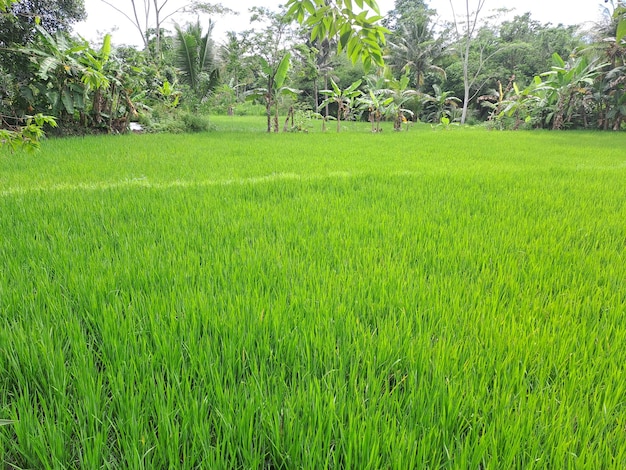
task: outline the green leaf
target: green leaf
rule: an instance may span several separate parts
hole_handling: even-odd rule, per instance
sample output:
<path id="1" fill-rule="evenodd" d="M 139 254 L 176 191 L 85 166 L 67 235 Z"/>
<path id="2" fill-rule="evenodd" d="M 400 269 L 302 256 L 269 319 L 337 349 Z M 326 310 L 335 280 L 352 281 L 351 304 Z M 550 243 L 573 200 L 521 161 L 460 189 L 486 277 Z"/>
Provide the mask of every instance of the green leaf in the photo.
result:
<path id="1" fill-rule="evenodd" d="M 626 19 L 623 19 L 618 23 L 616 35 L 616 40 L 618 43 L 622 41 L 626 36 Z"/>
<path id="2" fill-rule="evenodd" d="M 273 74 L 272 73 L 272 70 L 268 63 L 266 59 L 260 56 L 258 58 L 261 64 L 261 68 L 264 74 L 269 75 Z"/>
<path id="3" fill-rule="evenodd" d="M 346 46 L 352 35 L 352 32 L 348 24 L 348 27 L 344 29 L 346 30 L 342 32 L 339 41 L 339 49 L 343 51 L 346 47 Z"/>
<path id="4" fill-rule="evenodd" d="M 302 10 L 302 5 L 297 2 L 291 0 L 286 4 L 287 10 L 286 16 L 291 17 L 298 17 L 300 14 Z M 299 19 L 298 22 L 302 22 Z"/>
<path id="5" fill-rule="evenodd" d="M 319 25 L 315 25 L 312 29 L 311 34 L 311 41 L 315 42 L 318 38 L 319 36 L 321 40 L 320 31 Z"/>
<path id="6" fill-rule="evenodd" d="M 73 114 L 75 110 L 74 105 L 74 100 L 70 90 L 66 89 L 64 89 L 61 96 L 61 99 L 65 108 L 65 109 L 68 113 L 69 114 Z"/>
<path id="7" fill-rule="evenodd" d="M 101 49 L 100 52 L 102 58 L 102 62 L 107 62 L 110 56 L 111 50 L 111 36 L 110 34 L 106 34 L 103 39 L 103 44 Z"/>
<path id="8" fill-rule="evenodd" d="M 312 2 L 308 1 L 304 1 L 303 4 L 304 7 L 309 14 L 313 15 L 315 12 L 315 6 Z"/>
<path id="9" fill-rule="evenodd" d="M 563 68 L 565 67 L 565 63 L 564 61 L 559 54 L 555 52 L 552 56 L 553 62 L 557 67 Z"/>
<path id="10" fill-rule="evenodd" d="M 361 86 L 362 82 L 363 81 L 359 79 L 351 84 L 345 91 L 346 94 L 352 93 L 353 92 Z"/>
<path id="11" fill-rule="evenodd" d="M 276 88 L 281 88 L 287 76 L 290 64 L 290 59 L 291 55 L 288 51 L 285 55 L 281 61 L 276 71 L 275 76 L 275 80 Z"/>
<path id="12" fill-rule="evenodd" d="M 376 0 L 364 0 L 367 5 L 373 10 L 377 13 L 381 12 L 380 11 L 380 9 Z"/>

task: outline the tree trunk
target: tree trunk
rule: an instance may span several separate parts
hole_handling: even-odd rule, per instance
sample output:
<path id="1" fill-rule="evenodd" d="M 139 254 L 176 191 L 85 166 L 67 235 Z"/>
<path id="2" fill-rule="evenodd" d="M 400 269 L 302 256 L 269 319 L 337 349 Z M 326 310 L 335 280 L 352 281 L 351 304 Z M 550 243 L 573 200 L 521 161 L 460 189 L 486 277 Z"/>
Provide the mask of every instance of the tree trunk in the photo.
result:
<path id="1" fill-rule="evenodd" d="M 279 106 L 278 99 L 276 99 L 275 106 L 274 125 L 274 133 L 278 133 L 279 131 Z"/>
<path id="2" fill-rule="evenodd" d="M 337 118 L 337 131 L 339 134 L 340 130 L 341 114 L 341 104 L 338 103 Z"/>
<path id="3" fill-rule="evenodd" d="M 315 110 L 316 114 L 319 114 L 319 92 L 318 88 L 317 77 L 314 81 L 314 94 L 315 106 Z"/>
<path id="4" fill-rule="evenodd" d="M 288 126 L 290 119 L 291 121 L 291 127 L 293 130 L 294 126 L 294 109 L 292 105 L 289 109 L 288 114 L 285 121 L 283 129 L 283 133 L 288 131 Z"/>
<path id="5" fill-rule="evenodd" d="M 462 55 L 463 63 L 463 70 L 464 92 L 463 107 L 461 119 L 461 124 L 465 124 L 467 118 L 471 84 L 475 80 L 476 76 L 471 81 L 469 75 L 469 55 L 472 38 L 477 26 L 480 13 L 486 0 L 478 0 L 475 12 L 470 12 L 469 0 L 465 0 L 465 29 L 464 33 L 465 41 L 465 47 Z M 460 38 L 459 30 L 459 26 L 452 1 L 450 0 L 454 22 L 457 34 Z"/>
<path id="6" fill-rule="evenodd" d="M 325 109 L 325 120 L 329 119 L 328 118 L 329 112 L 329 106 L 328 102 L 326 102 Z M 325 90 L 328 90 L 328 72 L 326 72 L 325 77 Z M 325 128 L 324 129 L 325 131 Z"/>
<path id="7" fill-rule="evenodd" d="M 467 116 L 470 93 L 469 70 L 469 57 L 471 41 L 469 0 L 466 0 L 466 38 L 465 51 L 463 59 L 463 69 L 464 91 L 463 110 L 462 108 L 461 125 L 465 124 Z"/>
<path id="8" fill-rule="evenodd" d="M 271 127 L 272 111 L 271 104 L 272 106 L 271 97 L 268 93 L 268 95 L 266 95 L 266 106 L 267 126 L 267 132 L 271 134 Z"/>

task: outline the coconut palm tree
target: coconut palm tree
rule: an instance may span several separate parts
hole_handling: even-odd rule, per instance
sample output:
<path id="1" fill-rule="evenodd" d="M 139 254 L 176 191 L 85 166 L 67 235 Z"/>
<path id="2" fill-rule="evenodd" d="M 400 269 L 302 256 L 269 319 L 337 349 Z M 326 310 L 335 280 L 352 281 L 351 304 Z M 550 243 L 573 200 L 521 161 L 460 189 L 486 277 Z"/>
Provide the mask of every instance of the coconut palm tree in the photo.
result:
<path id="1" fill-rule="evenodd" d="M 424 85 L 426 74 L 433 73 L 445 79 L 445 70 L 433 63 L 442 53 L 441 39 L 435 39 L 427 23 L 419 22 L 411 22 L 401 24 L 389 42 L 389 52 L 385 57 L 387 65 L 397 72 L 404 73 L 408 70 L 412 71 L 413 84 L 418 91 Z"/>
<path id="2" fill-rule="evenodd" d="M 219 76 L 215 58 L 215 48 L 211 35 L 215 24 L 209 20 L 209 25 L 205 34 L 199 20 L 195 23 L 188 24 L 183 30 L 179 25 L 175 25 L 175 64 L 181 73 L 181 82 L 187 85 L 198 100 L 202 101 L 217 84 Z"/>

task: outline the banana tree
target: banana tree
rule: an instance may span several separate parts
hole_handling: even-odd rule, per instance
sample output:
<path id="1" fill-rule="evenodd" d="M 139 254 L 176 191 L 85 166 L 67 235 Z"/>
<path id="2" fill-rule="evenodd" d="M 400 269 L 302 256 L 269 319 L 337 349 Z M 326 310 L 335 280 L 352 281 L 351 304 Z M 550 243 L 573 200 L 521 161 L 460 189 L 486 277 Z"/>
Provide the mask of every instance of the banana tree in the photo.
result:
<path id="1" fill-rule="evenodd" d="M 292 89 L 284 86 L 289 71 L 291 54 L 288 51 L 283 57 L 276 67 L 272 67 L 265 58 L 259 57 L 261 68 L 261 74 L 266 85 L 255 89 L 248 93 L 248 99 L 262 99 L 265 101 L 267 122 L 267 131 L 269 134 L 272 130 L 272 109 L 275 104 L 274 127 L 274 132 L 278 132 L 279 128 L 278 121 L 278 96 L 288 94 L 297 94 L 297 90 Z"/>
<path id="2" fill-rule="evenodd" d="M 438 124 L 443 118 L 451 119 L 453 110 L 456 109 L 461 101 L 458 97 L 454 96 L 452 91 L 443 91 L 440 86 L 434 83 L 433 88 L 434 93 L 432 95 L 424 93 L 421 94 L 425 109 L 429 113 L 427 116 L 427 120 Z"/>
<path id="3" fill-rule="evenodd" d="M 86 40 L 75 40 L 60 32 L 52 35 L 37 25 L 38 35 L 33 45 L 19 50 L 31 56 L 37 68 L 35 74 L 38 80 L 34 80 L 29 88 L 24 89 L 24 96 L 37 108 L 37 98 L 44 98 L 44 104 L 49 112 L 63 122 L 84 127 L 92 126 L 109 131 L 125 131 L 129 114 L 135 110 L 130 97 L 133 88 L 128 83 L 132 67 L 125 64 L 113 55 L 110 35 L 104 36 L 102 47 L 94 50 Z"/>
<path id="4" fill-rule="evenodd" d="M 72 116 L 77 110 L 83 112 L 85 108 L 85 97 L 86 89 L 82 79 L 85 69 L 84 65 L 80 63 L 79 57 L 88 47 L 87 42 L 76 42 L 60 32 L 53 36 L 38 25 L 34 25 L 38 33 L 38 43 L 28 48 L 19 50 L 34 57 L 38 65 L 37 76 L 42 80 L 34 85 L 38 93 L 46 98 L 51 113 L 57 117 Z"/>
<path id="5" fill-rule="evenodd" d="M 536 76 L 533 81 L 528 87 L 521 89 L 513 79 L 513 76 L 505 90 L 500 82 L 498 82 L 498 90 L 493 90 L 491 95 L 484 95 L 488 98 L 481 101 L 482 106 L 489 108 L 491 111 L 489 120 L 497 124 L 501 128 L 505 128 L 509 127 L 514 130 L 519 129 L 523 124 L 530 125 L 541 125 L 541 119 L 537 115 L 543 107 L 544 102 L 539 91 L 542 84 L 541 78 Z"/>
<path id="6" fill-rule="evenodd" d="M 367 94 L 360 96 L 357 100 L 358 107 L 368 112 L 370 122 L 372 127 L 371 129 L 372 133 L 376 133 L 381 132 L 380 124 L 384 116 L 387 112 L 387 107 L 393 103 L 393 98 L 387 96 L 379 90 L 375 90 L 369 89 Z"/>
<path id="7" fill-rule="evenodd" d="M 622 3 L 614 10 L 614 17 L 618 20 L 616 32 L 615 44 L 610 47 L 611 53 L 606 55 L 610 56 L 611 67 L 604 77 L 602 95 L 606 103 L 606 113 L 604 119 L 604 129 L 608 128 L 610 120 L 612 125 L 612 130 L 618 130 L 622 127 L 622 123 L 626 121 L 626 9 L 626 4 Z"/>
<path id="8" fill-rule="evenodd" d="M 410 69 L 406 69 L 405 73 L 400 79 L 396 79 L 392 74 L 390 69 L 386 69 L 385 73 L 387 85 L 392 102 L 389 108 L 389 112 L 394 116 L 394 130 L 399 131 L 402 129 L 402 124 L 406 119 L 407 114 L 411 116 L 415 113 L 405 106 L 408 102 L 418 95 L 417 91 L 409 88 L 410 80 Z"/>
<path id="9" fill-rule="evenodd" d="M 107 116 L 106 113 L 107 103 L 109 100 L 106 92 L 110 89 L 112 77 L 107 67 L 111 54 L 111 36 L 108 34 L 104 36 L 102 47 L 97 51 L 88 46 L 77 59 L 83 68 L 81 80 L 85 87 L 85 94 L 88 95 L 92 92 L 91 101 L 91 115 L 94 122 L 97 126 L 101 126 Z"/>
<path id="10" fill-rule="evenodd" d="M 596 78 L 608 64 L 600 62 L 596 59 L 590 59 L 586 56 L 570 59 L 567 63 L 556 53 L 552 55 L 554 64 L 549 72 L 540 75 L 547 80 L 537 89 L 546 93 L 546 99 L 549 111 L 546 117 L 546 124 L 551 123 L 554 130 L 563 128 L 571 122 L 576 112 L 583 108 L 583 102 L 586 97 L 592 94 L 592 88 Z"/>
<path id="11" fill-rule="evenodd" d="M 358 80 L 354 82 L 348 87 L 342 90 L 331 77 L 330 82 L 333 89 L 323 90 L 320 92 L 328 97 L 319 105 L 324 108 L 327 104 L 334 103 L 337 105 L 337 132 L 340 132 L 342 115 L 343 115 L 344 120 L 348 118 L 350 111 L 354 107 L 355 101 L 362 93 L 358 88 L 361 86 L 362 80 Z"/>
<path id="12" fill-rule="evenodd" d="M 356 99 L 356 107 L 364 113 L 367 112 L 369 121 L 371 122 L 371 129 L 372 133 L 381 132 L 380 124 L 383 118 L 388 112 L 388 107 L 394 100 L 387 95 L 392 91 L 386 88 L 387 82 L 384 76 L 377 74 L 372 74 L 365 77 L 367 93 L 360 96 Z"/>

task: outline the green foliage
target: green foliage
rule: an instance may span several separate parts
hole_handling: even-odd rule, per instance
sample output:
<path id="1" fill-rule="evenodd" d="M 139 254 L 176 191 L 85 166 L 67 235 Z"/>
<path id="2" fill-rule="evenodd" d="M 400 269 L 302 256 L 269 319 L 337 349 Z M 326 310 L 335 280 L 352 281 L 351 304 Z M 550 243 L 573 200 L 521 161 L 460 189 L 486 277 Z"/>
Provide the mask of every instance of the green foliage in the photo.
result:
<path id="1" fill-rule="evenodd" d="M 573 57 L 566 63 L 556 52 L 553 56 L 554 64 L 549 72 L 542 74 L 546 79 L 539 87 L 545 94 L 545 108 L 547 112 L 546 124 L 551 124 L 553 129 L 561 129 L 568 126 L 575 114 L 580 108 L 585 97 L 590 94 L 595 80 L 608 63 L 600 63 L 599 59 L 591 59 L 585 55 Z"/>
<path id="2" fill-rule="evenodd" d="M 151 109 L 151 112 L 141 117 L 140 122 L 147 133 L 161 133 L 176 134 L 206 132 L 214 129 L 210 122 L 209 116 L 198 112 L 197 110 L 189 111 L 179 108 L 174 109 L 168 106 L 158 106 Z"/>
<path id="3" fill-rule="evenodd" d="M 274 133 L 279 131 L 279 100 L 281 96 L 296 96 L 300 91 L 284 85 L 288 75 L 291 64 L 291 52 L 286 52 L 279 62 L 272 64 L 263 57 L 259 57 L 259 61 L 261 65 L 261 75 L 266 85 L 265 87 L 258 87 L 252 90 L 247 93 L 247 99 L 252 100 L 265 100 L 267 121 L 267 132 L 271 131 L 272 106 L 276 107 L 273 122 Z"/>
<path id="4" fill-rule="evenodd" d="M 31 152 L 39 149 L 41 140 L 45 135 L 44 126 L 57 127 L 56 120 L 50 116 L 45 116 L 41 114 L 36 115 L 27 117 L 23 126 L 17 126 L 16 129 L 4 129 L 0 128 L 0 147 L 8 147 L 11 151 L 24 150 Z"/>
<path id="5" fill-rule="evenodd" d="M 265 106 L 249 101 L 244 102 L 240 103 L 235 107 L 234 114 L 237 116 L 265 116 L 266 112 Z"/>
<path id="6" fill-rule="evenodd" d="M 0 0 L 0 11 L 2 12 L 6 12 L 9 7 L 14 3 L 18 1 L 19 0 Z"/>
<path id="7" fill-rule="evenodd" d="M 292 132 L 296 132 L 307 133 L 314 128 L 315 121 L 321 121 L 325 118 L 321 114 L 307 108 L 297 107 L 293 113 L 293 118 L 291 121 L 291 125 L 289 129 Z"/>
<path id="8" fill-rule="evenodd" d="M 623 40 L 626 35 L 626 19 L 622 20 L 618 23 L 618 25 L 616 35 L 616 40 L 619 42 Z"/>
<path id="9" fill-rule="evenodd" d="M 217 85 L 219 73 L 216 64 L 214 46 L 211 36 L 214 24 L 210 22 L 206 33 L 203 36 L 199 19 L 196 23 L 189 24 L 185 29 L 176 24 L 175 29 L 175 64 L 181 72 L 181 83 L 188 85 L 197 100 L 202 101 Z"/>
<path id="10" fill-rule="evenodd" d="M 350 114 L 356 105 L 356 100 L 363 94 L 359 89 L 363 80 L 358 80 L 354 82 L 345 89 L 341 89 L 337 83 L 331 78 L 330 80 L 332 89 L 326 90 L 321 90 L 322 94 L 326 95 L 326 99 L 319 105 L 323 107 L 333 102 L 337 107 L 337 132 L 340 132 L 342 119 L 346 120 L 350 118 Z"/>
<path id="11" fill-rule="evenodd" d="M 158 91 L 162 98 L 165 105 L 169 108 L 173 109 L 178 107 L 182 94 L 183 93 L 179 90 L 166 79 L 161 85 L 157 87 Z"/>
<path id="12" fill-rule="evenodd" d="M 385 35 L 389 31 L 378 23 L 382 20 L 376 0 L 289 0 L 286 5 L 288 9 L 288 16 L 295 18 L 299 23 L 311 28 L 311 41 L 336 38 L 339 51 L 345 51 L 353 63 L 361 58 L 366 72 L 374 65 L 380 66 L 384 65 L 382 46 L 385 44 Z M 373 15 L 363 7 L 369 7 L 374 11 Z M 357 12 L 353 7 L 358 7 L 361 11 Z"/>
<path id="13" fill-rule="evenodd" d="M 208 116 L 199 115 L 199 114 L 189 112 L 182 115 L 182 119 L 185 126 L 185 132 L 206 132 L 212 129 L 209 118 Z"/>
<path id="14" fill-rule="evenodd" d="M 397 73 L 404 73 L 408 70 L 412 71 L 412 86 L 419 90 L 425 85 L 426 79 L 434 76 L 441 80 L 446 78 L 445 70 L 437 64 L 443 54 L 445 35 L 435 36 L 434 30 L 435 26 L 434 16 L 435 12 L 424 5 L 412 6 L 411 4 L 403 14 L 396 19 L 397 23 L 389 38 L 389 51 L 385 62 Z"/>
<path id="15" fill-rule="evenodd" d="M 0 417 L 14 422 L 0 429 L 0 454 L 4 466 L 24 468 L 178 468 L 414 469 L 425 468 L 614 468 L 626 459 L 624 424 L 626 342 L 624 268 L 626 170 L 624 160 L 625 134 L 494 132 L 463 128 L 432 132 L 370 134 L 366 122 L 358 133 L 267 136 L 244 131 L 189 135 L 131 135 L 47 140 L 39 155 L 0 159 L 0 256 Z M 262 129 L 263 118 L 240 120 Z M 220 122 L 241 124 L 226 116 Z"/>
<path id="16" fill-rule="evenodd" d="M 435 123 L 443 122 L 442 119 L 449 121 L 453 116 L 454 111 L 461 102 L 461 99 L 453 95 L 453 91 L 443 91 L 439 85 L 433 84 L 433 94 L 422 93 L 420 96 L 424 105 L 424 110 L 426 114 L 426 120 Z"/>
<path id="17" fill-rule="evenodd" d="M 40 26 L 35 26 L 38 34 L 35 42 L 28 47 L 18 49 L 19 53 L 28 55 L 36 72 L 22 86 L 21 93 L 28 103 L 29 109 L 42 109 L 56 118 L 65 131 L 72 131 L 76 130 L 86 132 L 90 129 L 108 132 L 125 132 L 129 117 L 136 112 L 133 99 L 143 84 L 136 79 L 138 68 L 125 64 L 112 52 L 110 35 L 104 35 L 102 46 L 96 50 L 86 41 L 73 38 L 61 32 L 52 35 Z"/>
<path id="18" fill-rule="evenodd" d="M 42 113 L 57 117 L 59 134 L 82 134 L 96 132 L 126 132 L 130 120 L 144 119 L 154 131 L 162 118 L 164 128 L 185 129 L 184 121 L 175 122 L 178 111 L 194 110 L 198 113 L 257 114 L 259 102 L 264 105 L 268 132 L 280 130 L 279 115 L 305 105 L 326 115 L 338 113 L 337 125 L 357 108 L 356 96 L 345 105 L 330 96 L 338 91 L 331 85 L 355 83 L 371 70 L 372 76 L 385 77 L 378 88 L 369 87 L 358 103 L 361 111 L 371 112 L 374 131 L 384 119 L 393 119 L 396 131 L 411 117 L 438 123 L 444 115 L 454 122 L 460 113 L 455 96 L 467 96 L 469 108 L 460 118 L 473 116 L 476 121 L 489 120 L 489 126 L 513 129 L 543 127 L 557 129 L 592 128 L 621 130 L 626 122 L 626 47 L 623 42 L 623 2 L 617 2 L 613 19 L 593 36 L 594 44 L 583 43 L 575 27 L 543 25 L 525 14 L 504 20 L 501 15 L 474 26 L 469 42 L 449 28 L 435 28 L 436 11 L 421 0 L 398 0 L 383 21 L 374 0 L 292 0 L 279 12 L 257 7 L 251 9 L 252 22 L 264 25 L 259 29 L 229 34 L 226 43 L 216 51 L 211 36 L 212 23 L 205 32 L 198 21 L 180 28 L 170 35 L 164 30 L 144 31 L 148 49 L 112 48 L 110 35 L 104 37 L 102 47 L 95 48 L 83 40 L 68 35 L 62 23 L 35 24 L 37 15 L 21 15 L 20 20 L 33 21 L 22 41 L 27 45 L 4 48 L 13 40 L 10 28 L 0 28 L 0 114 L 9 127 L 27 115 Z M 224 7 L 203 2 L 183 2 L 179 8 L 160 0 L 153 5 L 168 6 L 167 17 L 182 10 L 225 12 Z M 16 22 L 17 8 L 39 8 L 34 3 L 23 0 L 1 19 Z M 80 13 L 80 2 L 69 0 L 57 9 L 71 13 Z M 291 21 L 295 19 L 306 26 L 296 33 Z M 383 47 L 388 68 L 381 69 Z M 334 55 L 335 46 L 348 54 Z M 552 64 L 554 53 L 563 63 Z M 533 81 L 536 76 L 542 77 L 540 85 Z M 255 102 L 242 104 L 246 97 Z M 459 55 L 468 57 L 466 65 Z M 416 99 L 417 90 L 424 99 Z"/>
<path id="19" fill-rule="evenodd" d="M 84 0 L 0 0 L 0 12 L 4 12 L 0 16 L 0 47 L 26 46 L 33 38 L 35 25 L 40 25 L 53 35 L 59 31 L 69 32 L 73 24 L 86 18 Z"/>
<path id="20" fill-rule="evenodd" d="M 620 2 L 613 12 L 613 20 L 617 21 L 616 32 L 616 41 L 618 44 L 621 43 L 624 38 L 626 38 L 626 5 L 624 2 Z"/>

